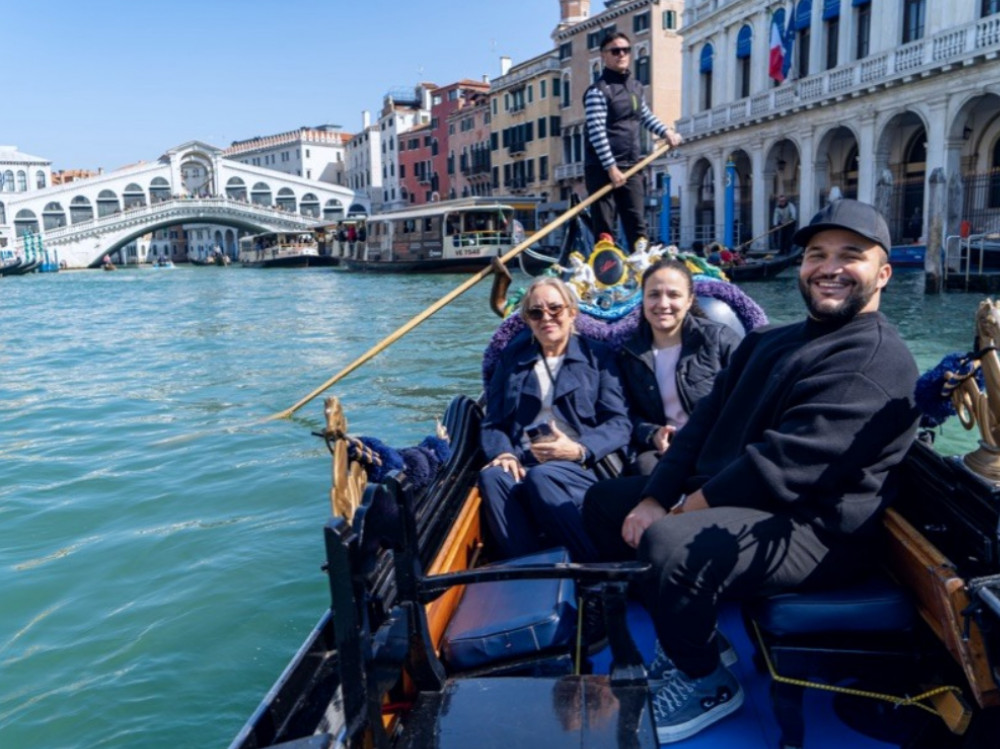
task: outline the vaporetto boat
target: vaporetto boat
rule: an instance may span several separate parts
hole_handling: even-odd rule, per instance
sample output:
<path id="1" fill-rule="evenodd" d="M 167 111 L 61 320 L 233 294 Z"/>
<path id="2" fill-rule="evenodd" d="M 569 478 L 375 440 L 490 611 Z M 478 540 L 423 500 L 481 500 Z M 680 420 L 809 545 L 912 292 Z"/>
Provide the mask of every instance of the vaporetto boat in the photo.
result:
<path id="1" fill-rule="evenodd" d="M 421 207 L 373 215 L 364 221 L 365 239 L 355 241 L 341 261 L 341 265 L 350 270 L 405 272 L 471 272 L 488 266 L 493 258 L 501 257 L 520 242 L 512 206 L 487 199 L 470 198 L 429 204 Z"/>

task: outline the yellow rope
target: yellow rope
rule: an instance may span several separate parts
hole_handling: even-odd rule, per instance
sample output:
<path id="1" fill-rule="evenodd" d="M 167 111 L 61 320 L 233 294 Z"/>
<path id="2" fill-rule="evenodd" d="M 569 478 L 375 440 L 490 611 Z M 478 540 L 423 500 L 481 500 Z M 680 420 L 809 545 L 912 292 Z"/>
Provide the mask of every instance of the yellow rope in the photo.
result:
<path id="1" fill-rule="evenodd" d="M 954 686 L 941 686 L 924 692 L 913 697 L 903 697 L 798 679 L 783 676 L 777 673 L 771 661 L 757 622 L 752 621 L 757 641 L 771 677 L 775 682 L 845 694 L 890 702 L 897 706 L 915 706 L 935 715 L 940 715 L 939 711 L 922 703 L 921 701 L 946 692 L 961 694 L 961 690 Z"/>

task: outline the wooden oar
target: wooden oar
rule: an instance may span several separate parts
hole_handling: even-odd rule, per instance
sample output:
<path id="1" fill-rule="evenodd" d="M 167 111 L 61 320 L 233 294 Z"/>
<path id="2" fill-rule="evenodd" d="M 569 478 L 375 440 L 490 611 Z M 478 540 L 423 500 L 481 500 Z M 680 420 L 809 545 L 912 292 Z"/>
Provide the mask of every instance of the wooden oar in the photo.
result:
<path id="1" fill-rule="evenodd" d="M 418 314 L 289 408 L 271 415 L 268 420 L 286 418 L 412 330 L 438 311 L 492 273 L 492 267 L 485 267 L 440 299 Z M 609 183 L 523 241 L 498 259 L 504 266 L 531 245 L 567 222 L 610 191 L 613 187 Z M 640 171 L 669 150 L 671 144 L 665 143 L 626 171 L 623 175 L 628 178 Z"/>

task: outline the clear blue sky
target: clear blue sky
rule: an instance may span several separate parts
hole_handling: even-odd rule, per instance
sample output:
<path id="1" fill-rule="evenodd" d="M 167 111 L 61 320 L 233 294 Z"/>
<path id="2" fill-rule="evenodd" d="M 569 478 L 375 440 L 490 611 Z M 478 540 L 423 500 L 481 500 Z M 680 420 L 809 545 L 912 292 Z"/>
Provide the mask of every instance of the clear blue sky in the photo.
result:
<path id="1" fill-rule="evenodd" d="M 346 132 L 357 132 L 364 108 L 376 115 L 385 92 L 426 80 L 441 85 L 459 80 L 498 76 L 500 55 L 509 55 L 516 64 L 552 48 L 550 34 L 559 21 L 559 0 L 360 0 L 85 0 L 0 0 L 0 22 L 4 35 L 0 144 L 16 145 L 21 151 L 53 161 L 53 169 L 85 168 L 110 170 L 141 160 L 152 161 L 169 148 L 197 138 L 222 148 L 237 140 L 324 123 L 340 124 Z"/>

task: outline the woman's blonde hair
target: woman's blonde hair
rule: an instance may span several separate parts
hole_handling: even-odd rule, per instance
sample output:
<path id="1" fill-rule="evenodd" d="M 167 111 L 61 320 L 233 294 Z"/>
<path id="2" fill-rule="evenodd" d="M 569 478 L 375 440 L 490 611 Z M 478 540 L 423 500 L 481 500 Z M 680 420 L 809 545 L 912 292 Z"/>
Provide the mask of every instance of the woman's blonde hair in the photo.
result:
<path id="1" fill-rule="evenodd" d="M 558 278 L 553 276 L 542 276 L 534 279 L 526 290 L 521 300 L 519 308 L 519 312 L 522 319 L 527 320 L 527 313 L 529 302 L 534 291 L 544 286 L 551 286 L 557 290 L 567 307 L 575 317 L 579 312 L 579 305 L 576 297 L 565 282 Z"/>

